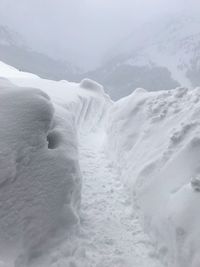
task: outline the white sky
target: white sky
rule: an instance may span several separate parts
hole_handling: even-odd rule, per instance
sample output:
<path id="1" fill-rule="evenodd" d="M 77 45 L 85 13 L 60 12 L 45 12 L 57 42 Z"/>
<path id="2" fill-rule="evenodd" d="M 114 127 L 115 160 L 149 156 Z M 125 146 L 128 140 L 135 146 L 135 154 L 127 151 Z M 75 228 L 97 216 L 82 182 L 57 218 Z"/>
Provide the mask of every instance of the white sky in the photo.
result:
<path id="1" fill-rule="evenodd" d="M 183 12 L 193 14 L 194 11 L 200 11 L 200 0 L 0 0 L 0 24 L 6 24 L 24 36 L 33 47 L 45 52 L 55 57 L 61 57 L 81 66 L 90 67 L 98 63 L 106 51 L 121 39 L 126 36 L 131 32 L 135 25 L 143 23 L 150 19 Z"/>

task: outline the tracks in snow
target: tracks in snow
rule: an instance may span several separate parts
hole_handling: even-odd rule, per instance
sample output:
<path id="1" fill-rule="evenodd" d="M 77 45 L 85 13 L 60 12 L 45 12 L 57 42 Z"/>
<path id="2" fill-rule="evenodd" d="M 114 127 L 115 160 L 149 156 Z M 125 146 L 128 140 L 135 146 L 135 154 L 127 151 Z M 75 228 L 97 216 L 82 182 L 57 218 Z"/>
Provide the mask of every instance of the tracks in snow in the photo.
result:
<path id="1" fill-rule="evenodd" d="M 87 262 L 86 266 L 95 267 L 161 267 L 161 264 L 156 257 L 154 252 L 154 248 L 148 238 L 144 233 L 138 220 L 136 215 L 132 209 L 129 197 L 122 185 L 120 178 L 116 170 L 108 159 L 103 149 L 103 134 L 93 134 L 89 136 L 81 138 L 80 160 L 83 177 L 82 206 L 81 212 L 82 224 L 82 244 L 85 248 Z"/>
<path id="2" fill-rule="evenodd" d="M 31 266 L 34 267 L 98 267 L 163 267 L 157 258 L 153 246 L 148 238 L 144 233 L 135 213 L 132 209 L 132 206 L 128 195 L 122 184 L 118 173 L 107 157 L 103 147 L 103 133 L 100 132 L 81 137 L 80 144 L 80 159 L 81 169 L 83 176 L 82 202 L 81 211 L 81 226 L 78 230 L 76 227 L 72 233 L 64 233 L 61 244 L 55 246 L 48 256 L 40 259 Z"/>

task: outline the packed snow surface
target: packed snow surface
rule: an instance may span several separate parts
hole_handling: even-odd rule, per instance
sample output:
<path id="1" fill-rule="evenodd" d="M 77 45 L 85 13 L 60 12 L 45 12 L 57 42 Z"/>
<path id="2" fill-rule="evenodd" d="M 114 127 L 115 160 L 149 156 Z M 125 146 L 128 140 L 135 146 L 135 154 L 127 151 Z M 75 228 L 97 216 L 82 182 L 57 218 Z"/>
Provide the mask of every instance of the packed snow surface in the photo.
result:
<path id="1" fill-rule="evenodd" d="M 147 92 L 143 89 L 137 89 L 133 94 L 114 103 L 104 92 L 103 87 L 92 80 L 86 79 L 79 84 L 62 81 L 57 82 L 43 79 L 31 74 L 21 72 L 0 62 L 0 158 L 0 266 L 7 267 L 115 267 L 200 267 L 199 249 L 200 243 L 199 235 L 200 167 L 198 158 L 200 151 L 200 120 L 200 88 L 192 90 L 181 88 L 169 91 Z"/>
<path id="2" fill-rule="evenodd" d="M 199 192 L 200 186 L 199 177 L 200 165 L 199 161 L 200 145 L 200 89 L 189 90 L 185 88 L 178 88 L 174 90 L 149 93 L 142 89 L 137 89 L 132 95 L 117 102 L 111 109 L 107 127 L 109 152 L 119 168 L 123 182 L 127 185 L 133 198 L 133 203 L 135 207 L 142 214 L 145 229 L 154 239 L 157 244 L 158 253 L 161 257 L 166 266 L 175 267 L 195 267 L 200 266 L 199 248 L 200 244 L 199 231 L 199 224 L 200 218 L 199 214 L 200 196 Z"/>

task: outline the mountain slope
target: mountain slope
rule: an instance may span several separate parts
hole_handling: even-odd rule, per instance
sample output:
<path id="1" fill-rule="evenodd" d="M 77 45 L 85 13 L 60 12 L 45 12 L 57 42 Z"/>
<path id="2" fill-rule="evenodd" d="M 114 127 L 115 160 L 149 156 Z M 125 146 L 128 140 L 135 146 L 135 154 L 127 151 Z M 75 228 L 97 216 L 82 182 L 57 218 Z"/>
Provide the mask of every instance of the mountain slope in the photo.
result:
<path id="1" fill-rule="evenodd" d="M 93 78 L 102 83 L 108 90 L 112 97 L 116 99 L 129 94 L 137 87 L 142 87 L 150 91 L 152 90 L 171 89 L 178 86 L 195 87 L 200 84 L 200 21 L 198 18 L 178 17 L 169 17 L 171 18 L 161 20 L 146 24 L 134 29 L 133 33 L 110 51 L 107 55 L 112 55 L 110 60 L 97 70 L 87 74 L 89 78 Z"/>
<path id="2" fill-rule="evenodd" d="M 43 78 L 46 78 L 58 80 L 64 79 L 73 80 L 74 76 L 78 70 L 70 64 L 63 61 L 63 62 L 53 59 L 46 55 L 32 50 L 28 46 L 22 38 L 22 37 L 8 28 L 0 25 L 0 60 L 21 70 L 24 71 L 36 74 Z"/>

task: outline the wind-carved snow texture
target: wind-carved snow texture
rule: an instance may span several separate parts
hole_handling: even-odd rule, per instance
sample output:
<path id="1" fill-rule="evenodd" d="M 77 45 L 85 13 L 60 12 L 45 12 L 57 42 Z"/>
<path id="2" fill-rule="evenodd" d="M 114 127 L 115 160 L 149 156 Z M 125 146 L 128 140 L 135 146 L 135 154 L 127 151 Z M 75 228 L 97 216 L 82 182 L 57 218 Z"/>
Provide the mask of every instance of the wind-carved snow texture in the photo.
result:
<path id="1" fill-rule="evenodd" d="M 1 112 L 0 116 L 1 124 L 1 177 L 1 207 L 0 214 L 1 266 L 7 267 L 36 266 L 81 266 L 100 266 L 130 266 L 134 263 L 138 266 L 158 266 L 152 245 L 144 234 L 138 220 L 137 215 L 132 213 L 131 203 L 122 186 L 119 175 L 108 159 L 103 148 L 103 136 L 102 131 L 108 107 L 113 104 L 104 93 L 102 87 L 96 83 L 87 79 L 82 81 L 80 86 L 63 81 L 57 82 L 43 80 L 30 74 L 19 73 L 13 68 L 3 66 L 6 75 L 12 82 L 26 87 L 18 87 L 1 78 Z M 81 169 L 83 180 L 81 218 L 80 227 L 78 212 L 80 196 L 80 172 L 78 163 L 77 144 L 77 131 L 79 132 L 80 156 Z M 49 94 L 51 98 L 38 89 L 30 89 L 30 85 L 40 88 Z"/>
<path id="2" fill-rule="evenodd" d="M 104 148 L 104 140 L 105 134 L 101 129 L 97 129 L 88 134 L 80 136 L 80 164 L 83 182 L 82 193 L 82 199 L 80 221 L 80 229 L 77 228 L 66 237 L 66 239 L 62 238 L 62 242 L 46 257 L 39 259 L 34 263 L 34 267 L 46 266 L 51 267 L 112 267 L 110 266 L 119 267 L 162 267 L 154 245 L 143 231 L 137 212 L 132 209 L 132 205 L 131 198 L 128 194 L 121 181 L 119 173 L 111 162 Z"/>
<path id="3" fill-rule="evenodd" d="M 1 171 L 0 176 L 0 201 L 1 205 L 0 214 L 0 254 L 1 260 L 6 262 L 10 267 L 15 261 L 16 266 L 26 266 L 35 258 L 40 256 L 50 240 L 58 232 L 65 231 L 70 225 L 78 222 L 78 218 L 75 212 L 77 207 L 80 196 L 80 173 L 77 158 L 73 158 L 73 149 L 67 144 L 68 140 L 58 141 L 59 135 L 62 136 L 62 132 L 58 130 L 56 126 L 57 122 L 54 116 L 54 109 L 49 97 L 43 92 L 37 89 L 15 87 L 11 85 L 0 87 L 0 122 L 1 126 L 0 131 L 0 167 Z"/>
<path id="4" fill-rule="evenodd" d="M 0 134 L 1 138 L 0 143 L 1 170 L 0 177 L 0 198 L 1 202 L 0 219 L 0 257 L 2 266 L 35 266 L 39 261 L 39 266 L 48 266 L 47 257 L 64 238 L 66 242 L 71 231 L 78 227 L 79 221 L 78 211 L 80 206 L 81 175 L 79 165 L 77 138 L 77 133 L 82 131 L 86 133 L 95 127 L 96 123 L 101 124 L 101 119 L 106 111 L 106 106 L 109 101 L 109 97 L 105 95 L 99 85 L 89 80 L 82 81 L 81 85 L 87 84 L 89 90 L 83 88 L 77 84 L 70 84 L 64 81 L 58 82 L 43 80 L 34 75 L 17 72 L 14 68 L 7 67 L 6 72 L 11 80 L 26 87 L 16 86 L 5 79 L 0 79 L 0 99 L 1 103 L 0 110 L 0 121 L 1 125 Z M 31 89 L 31 85 L 47 92 L 53 100 L 45 93 L 38 89 Z"/>
<path id="5" fill-rule="evenodd" d="M 199 177 L 200 131 L 200 92 L 199 88 L 192 90 L 178 88 L 174 90 L 148 93 L 143 89 L 138 89 L 130 96 L 113 103 L 104 92 L 102 86 L 88 79 L 83 80 L 80 84 L 44 80 L 34 75 L 20 72 L 0 62 L 1 75 L 10 80 L 13 84 L 4 79 L 0 79 L 1 88 L 0 93 L 0 170 L 0 267 L 106 267 L 110 266 L 123 267 L 153 267 L 161 267 L 160 258 L 167 267 L 200 267 L 199 249 L 200 243 L 199 232 L 200 181 Z M 81 216 L 79 215 L 81 180 L 81 172 L 83 177 Z M 149 239 L 144 233 L 142 225 L 149 235 Z"/>
<path id="6" fill-rule="evenodd" d="M 107 133 L 108 133 L 108 149 L 114 161 L 121 171 L 121 178 L 128 187 L 134 197 L 135 208 L 139 208 L 144 218 L 145 226 L 145 230 L 156 240 L 159 254 L 166 266 L 175 267 L 200 267 L 199 246 L 200 246 L 199 229 L 199 222 L 200 218 L 199 213 L 200 198 L 199 189 L 200 184 L 199 176 L 200 166 L 199 162 L 200 144 L 200 120 L 200 89 L 189 90 L 185 88 L 178 88 L 173 90 L 150 93 L 138 88 L 132 95 L 117 102 L 110 111 Z"/>

